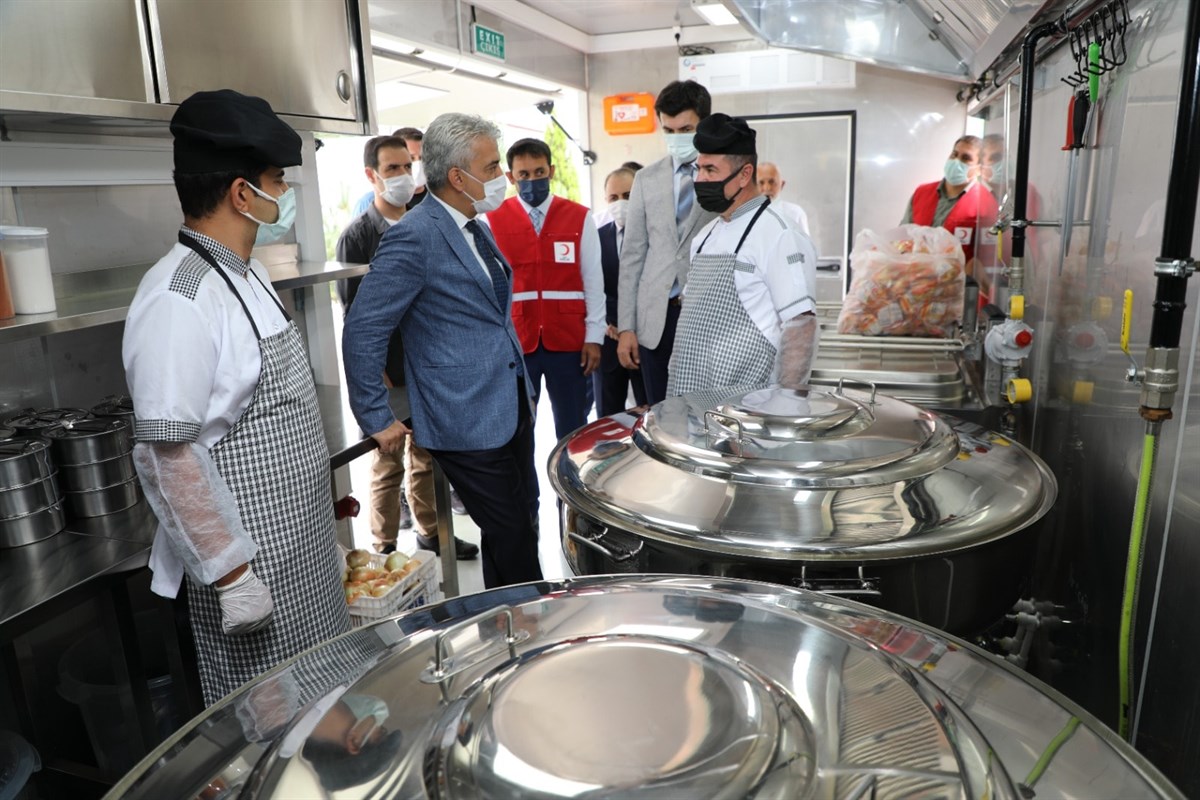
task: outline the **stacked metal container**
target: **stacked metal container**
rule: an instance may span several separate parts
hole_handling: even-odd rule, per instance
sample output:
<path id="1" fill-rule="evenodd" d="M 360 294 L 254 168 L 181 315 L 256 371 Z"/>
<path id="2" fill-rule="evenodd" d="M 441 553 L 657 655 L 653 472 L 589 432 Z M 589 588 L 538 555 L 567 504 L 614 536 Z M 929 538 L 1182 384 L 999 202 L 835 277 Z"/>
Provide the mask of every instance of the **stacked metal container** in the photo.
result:
<path id="1" fill-rule="evenodd" d="M 0 428 L 0 547 L 14 547 L 32 543 L 53 536 L 62 530 L 65 524 L 63 504 L 47 442 L 20 437 L 16 429 L 5 426 Z"/>
<path id="2" fill-rule="evenodd" d="M 54 461 L 59 466 L 59 477 L 68 511 L 75 518 L 87 518 L 107 515 L 133 506 L 140 498 L 139 485 L 132 458 L 133 439 L 131 424 L 119 417 L 85 419 L 51 429 L 44 434 L 49 442 Z"/>

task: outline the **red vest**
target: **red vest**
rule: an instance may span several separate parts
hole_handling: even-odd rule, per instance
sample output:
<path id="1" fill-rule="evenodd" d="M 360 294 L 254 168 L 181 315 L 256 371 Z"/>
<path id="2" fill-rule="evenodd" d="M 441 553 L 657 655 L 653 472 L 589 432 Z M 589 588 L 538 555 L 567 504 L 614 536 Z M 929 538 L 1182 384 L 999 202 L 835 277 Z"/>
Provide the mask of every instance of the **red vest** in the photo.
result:
<path id="1" fill-rule="evenodd" d="M 981 221 L 994 221 L 997 213 L 997 204 L 992 194 L 982 183 L 976 182 L 971 185 L 958 199 L 942 226 L 956 237 L 962 246 L 966 264 L 975 256 L 976 239 Z M 939 198 L 938 188 L 942 181 L 938 181 L 918 186 L 912 197 L 912 218 L 915 225 L 932 226 Z"/>
<path id="2" fill-rule="evenodd" d="M 581 235 L 588 208 L 555 195 L 550 205 L 540 235 L 535 232 L 528 214 L 518 198 L 509 198 L 496 210 L 487 215 L 496 242 L 513 269 L 512 314 L 515 328 L 525 354 L 535 351 L 540 343 L 549 351 L 580 351 L 584 345 L 586 309 L 580 258 Z"/>

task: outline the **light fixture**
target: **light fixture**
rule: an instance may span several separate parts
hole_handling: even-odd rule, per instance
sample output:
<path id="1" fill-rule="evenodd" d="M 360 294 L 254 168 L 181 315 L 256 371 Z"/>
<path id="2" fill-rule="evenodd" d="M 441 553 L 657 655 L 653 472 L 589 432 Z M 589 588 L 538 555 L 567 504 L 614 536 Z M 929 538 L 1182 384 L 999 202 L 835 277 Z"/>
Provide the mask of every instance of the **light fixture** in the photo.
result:
<path id="1" fill-rule="evenodd" d="M 721 3 L 709 0 L 693 0 L 691 8 L 698 14 L 710 25 L 716 26 L 737 25 L 739 20 Z"/>
<path id="2" fill-rule="evenodd" d="M 418 49 L 413 53 L 418 59 L 453 70 L 466 72 L 471 74 L 489 78 L 500 78 L 505 75 L 505 71 L 492 65 L 483 63 L 461 54 L 450 53 L 434 50 Z"/>
<path id="3" fill-rule="evenodd" d="M 378 109 L 381 110 L 399 107 L 432 99 L 448 94 L 447 90 L 424 86 L 400 80 L 390 80 L 376 84 L 375 89 Z"/>
<path id="4" fill-rule="evenodd" d="M 372 31 L 371 34 L 371 45 L 394 54 L 405 55 L 411 55 L 420 51 L 420 48 L 402 40 Z"/>

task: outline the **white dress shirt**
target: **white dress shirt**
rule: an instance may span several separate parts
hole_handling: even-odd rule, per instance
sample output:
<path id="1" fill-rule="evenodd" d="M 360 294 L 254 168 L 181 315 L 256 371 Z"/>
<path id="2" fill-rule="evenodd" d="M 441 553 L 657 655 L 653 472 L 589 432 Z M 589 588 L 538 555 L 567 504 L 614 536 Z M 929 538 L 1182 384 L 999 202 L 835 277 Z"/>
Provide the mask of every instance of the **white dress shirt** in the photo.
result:
<path id="1" fill-rule="evenodd" d="M 585 342 L 599 344 L 603 342 L 607 325 L 605 316 L 606 312 L 603 273 L 600 244 L 597 227 L 591 213 L 585 215 L 580 237 L 579 259 L 586 306 L 585 329 Z M 544 225 L 551 204 L 555 198 L 554 195 L 549 195 L 537 208 L 541 212 Z M 518 200 L 528 216 L 533 207 L 518 196 Z"/>
<path id="2" fill-rule="evenodd" d="M 476 246 L 474 235 L 464 229 L 470 220 L 462 213 L 448 204 L 432 192 L 428 192 L 431 198 L 437 201 L 447 210 L 475 257 L 479 267 L 483 272 L 490 286 L 492 280 L 491 275 Z M 476 220 L 484 223 L 488 222 L 485 215 L 477 215 Z"/>
<path id="3" fill-rule="evenodd" d="M 777 211 L 773 203 L 760 216 L 737 255 L 738 268 L 734 272 L 735 287 L 739 298 L 751 319 L 771 344 L 778 350 L 782 337 L 782 323 L 808 311 L 815 311 L 816 264 L 817 256 L 811 240 Z M 729 223 L 718 217 L 700 230 L 692 241 L 691 254 L 693 260 L 702 244 L 704 254 L 732 253 L 761 204 L 752 200 L 734 211 Z"/>

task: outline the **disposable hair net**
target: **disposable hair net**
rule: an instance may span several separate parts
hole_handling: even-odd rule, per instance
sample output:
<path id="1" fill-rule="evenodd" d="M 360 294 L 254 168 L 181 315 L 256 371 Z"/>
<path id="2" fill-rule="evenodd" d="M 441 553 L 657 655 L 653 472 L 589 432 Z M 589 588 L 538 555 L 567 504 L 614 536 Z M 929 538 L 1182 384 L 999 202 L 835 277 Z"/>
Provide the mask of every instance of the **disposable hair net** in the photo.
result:
<path id="1" fill-rule="evenodd" d="M 793 388 L 807 384 L 811 376 L 812 368 L 819 342 L 819 324 L 816 315 L 802 314 L 782 323 L 781 345 L 779 349 L 779 368 L 780 384 L 786 387 Z"/>
<path id="2" fill-rule="evenodd" d="M 193 581 L 206 585 L 211 584 L 237 567 L 250 562 L 259 548 L 243 526 L 235 499 L 206 449 L 195 443 L 139 443 L 134 448 L 133 457 L 145 494 L 165 533 L 169 546 Z"/>

